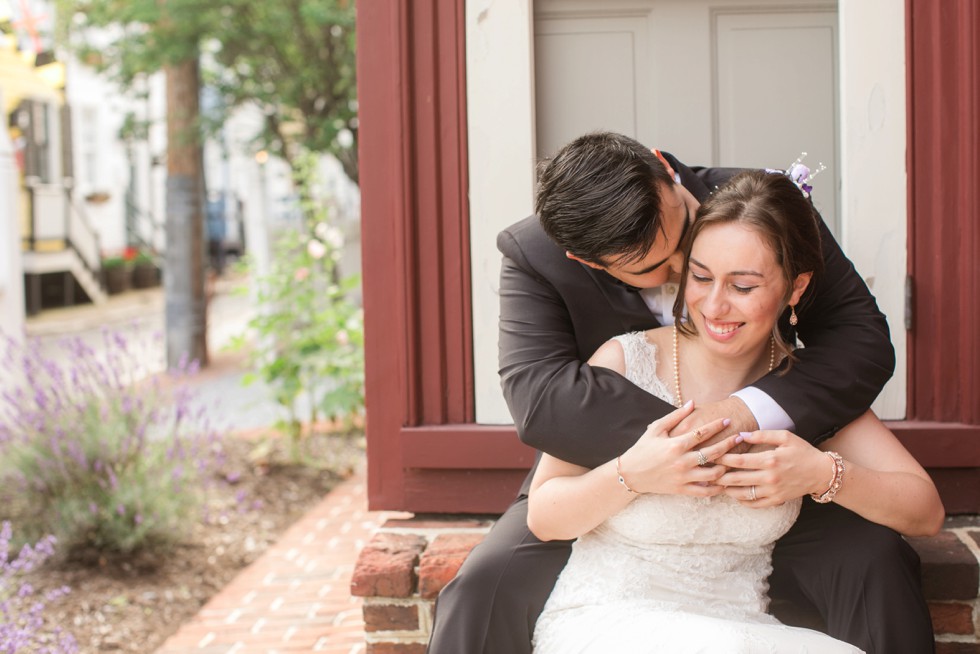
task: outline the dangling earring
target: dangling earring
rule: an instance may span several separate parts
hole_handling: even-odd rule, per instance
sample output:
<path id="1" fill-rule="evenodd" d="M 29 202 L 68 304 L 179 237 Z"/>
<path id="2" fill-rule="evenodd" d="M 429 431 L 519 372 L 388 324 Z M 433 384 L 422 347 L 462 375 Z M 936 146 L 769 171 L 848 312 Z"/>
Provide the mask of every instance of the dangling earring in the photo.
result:
<path id="1" fill-rule="evenodd" d="M 791 305 L 791 315 L 789 319 L 790 325 L 795 326 L 798 324 L 798 319 L 797 315 L 795 311 L 795 305 Z"/>

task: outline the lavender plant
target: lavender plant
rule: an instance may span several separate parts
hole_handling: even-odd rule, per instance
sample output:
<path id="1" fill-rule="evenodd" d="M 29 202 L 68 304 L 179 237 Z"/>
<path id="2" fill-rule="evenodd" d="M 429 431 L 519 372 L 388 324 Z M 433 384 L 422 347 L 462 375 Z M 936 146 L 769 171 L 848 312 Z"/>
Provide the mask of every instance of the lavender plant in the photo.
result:
<path id="1" fill-rule="evenodd" d="M 9 522 L 3 522 L 0 526 L 0 654 L 36 653 L 41 654 L 74 654 L 77 650 L 77 645 L 71 634 L 58 627 L 49 630 L 44 624 L 43 613 L 46 604 L 69 592 L 68 588 L 64 587 L 40 594 L 28 583 L 19 578 L 37 567 L 53 554 L 55 541 L 53 536 L 44 537 L 33 546 L 25 545 L 16 558 L 10 559 L 12 529 Z"/>
<path id="2" fill-rule="evenodd" d="M 77 337 L 59 342 L 49 354 L 39 341 L 18 342 L 4 337 L 0 364 L 5 386 L 0 398 L 0 500 L 29 538 L 53 533 L 68 553 L 93 548 L 99 552 L 131 552 L 137 549 L 169 545 L 178 540 L 201 509 L 204 485 L 221 456 L 220 440 L 202 407 L 194 405 L 191 390 L 178 380 L 154 376 L 144 379 L 143 358 L 148 350 L 122 332 L 104 331 L 98 348 Z"/>

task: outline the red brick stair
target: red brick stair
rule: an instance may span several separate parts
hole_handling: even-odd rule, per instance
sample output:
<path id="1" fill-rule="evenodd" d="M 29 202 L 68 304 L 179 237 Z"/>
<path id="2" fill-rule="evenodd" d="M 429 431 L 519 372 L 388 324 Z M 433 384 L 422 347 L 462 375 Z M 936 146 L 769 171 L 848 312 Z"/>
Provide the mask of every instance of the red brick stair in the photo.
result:
<path id="1" fill-rule="evenodd" d="M 490 528 L 492 520 L 418 517 L 409 519 L 387 520 L 361 552 L 352 576 L 351 594 L 363 598 L 362 607 L 366 641 L 366 654 L 424 654 L 431 630 L 435 599 L 441 589 L 454 575 L 469 552 Z M 937 654 L 980 654 L 980 516 L 960 516 L 948 519 L 944 530 L 934 537 L 909 539 L 922 561 L 923 584 L 936 632 Z"/>

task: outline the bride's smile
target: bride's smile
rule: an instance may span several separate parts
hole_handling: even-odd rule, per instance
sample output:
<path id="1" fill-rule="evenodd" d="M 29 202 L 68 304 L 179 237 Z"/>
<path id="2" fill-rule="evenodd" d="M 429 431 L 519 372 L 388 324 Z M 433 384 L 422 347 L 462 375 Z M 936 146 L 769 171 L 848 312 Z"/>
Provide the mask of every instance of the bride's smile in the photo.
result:
<path id="1" fill-rule="evenodd" d="M 706 318 L 705 317 L 704 323 L 710 333 L 720 337 L 726 337 L 746 323 L 725 323 L 712 321 Z"/>

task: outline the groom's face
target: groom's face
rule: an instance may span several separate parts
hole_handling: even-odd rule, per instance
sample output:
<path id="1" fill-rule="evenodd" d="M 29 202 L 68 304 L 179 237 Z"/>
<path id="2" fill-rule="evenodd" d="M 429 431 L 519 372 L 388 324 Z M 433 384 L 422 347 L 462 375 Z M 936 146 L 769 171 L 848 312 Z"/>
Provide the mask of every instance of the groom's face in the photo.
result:
<path id="1" fill-rule="evenodd" d="M 653 288 L 678 279 L 682 268 L 683 259 L 682 242 L 699 206 L 698 202 L 689 191 L 680 184 L 660 184 L 661 216 L 663 229 L 658 232 L 655 242 L 642 258 L 625 264 L 611 257 L 592 267 L 600 268 L 626 284 L 641 288 Z"/>

